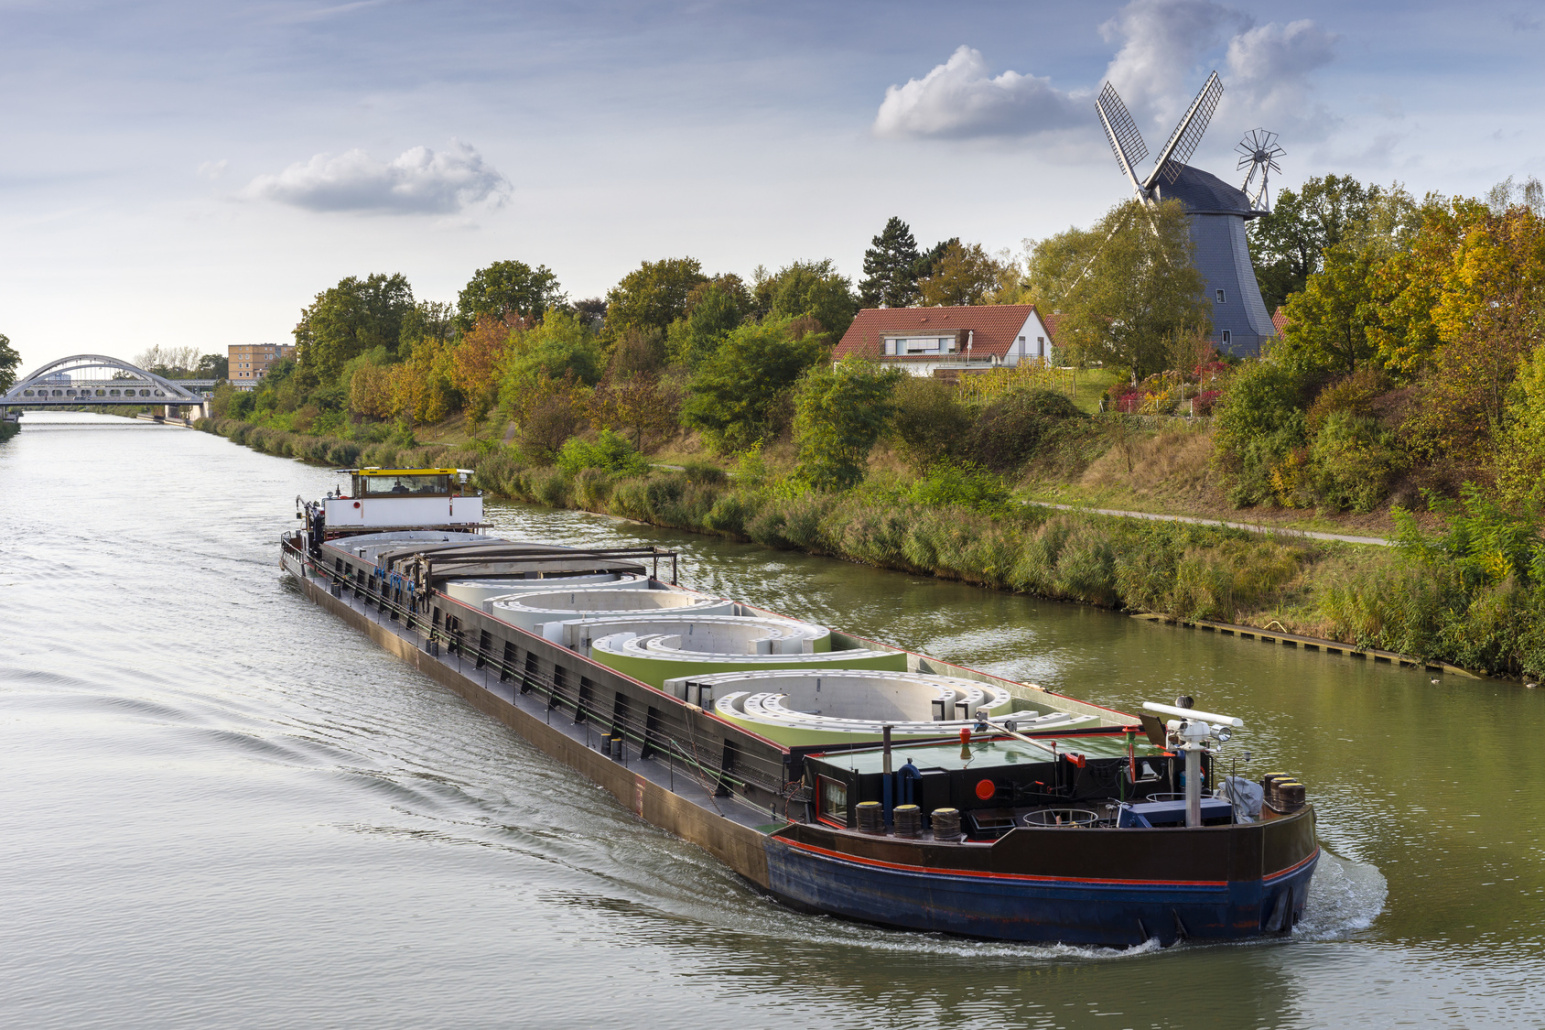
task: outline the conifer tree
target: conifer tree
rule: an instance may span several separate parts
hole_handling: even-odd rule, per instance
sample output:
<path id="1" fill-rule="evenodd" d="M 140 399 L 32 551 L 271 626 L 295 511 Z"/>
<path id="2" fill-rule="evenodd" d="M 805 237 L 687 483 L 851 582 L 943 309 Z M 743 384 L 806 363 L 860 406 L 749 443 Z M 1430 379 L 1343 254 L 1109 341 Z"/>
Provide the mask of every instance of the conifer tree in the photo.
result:
<path id="1" fill-rule="evenodd" d="M 866 277 L 859 285 L 861 302 L 864 307 L 904 307 L 913 303 L 918 295 L 916 267 L 921 256 L 909 226 L 898 217 L 893 216 L 887 222 L 882 232 L 872 239 L 872 247 L 865 252 L 863 269 Z"/>

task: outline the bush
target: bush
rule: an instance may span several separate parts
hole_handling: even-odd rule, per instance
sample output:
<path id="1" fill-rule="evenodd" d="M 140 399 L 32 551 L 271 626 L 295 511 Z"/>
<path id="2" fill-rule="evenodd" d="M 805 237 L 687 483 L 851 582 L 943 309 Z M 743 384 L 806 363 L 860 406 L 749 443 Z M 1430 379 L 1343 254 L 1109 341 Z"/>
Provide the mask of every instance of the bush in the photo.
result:
<path id="1" fill-rule="evenodd" d="M 1273 475 L 1289 456 L 1307 444 L 1305 411 L 1307 396 L 1313 385 L 1302 372 L 1278 361 L 1264 360 L 1243 363 L 1229 384 L 1217 408 L 1215 426 L 1216 462 L 1226 478 L 1229 500 L 1239 507 L 1282 499 L 1281 483 L 1273 484 Z"/>
<path id="2" fill-rule="evenodd" d="M 608 429 L 603 429 L 593 441 L 577 437 L 569 439 L 558 452 L 557 467 L 572 477 L 585 469 L 596 469 L 620 475 L 642 475 L 648 473 L 648 463 L 626 438 Z"/>
<path id="3" fill-rule="evenodd" d="M 1364 513 L 1374 511 L 1388 495 L 1390 483 L 1401 465 L 1392 434 L 1381 428 L 1375 419 L 1339 408 L 1328 415 L 1310 447 L 1310 478 L 1316 499 L 1330 507 Z"/>
<path id="4" fill-rule="evenodd" d="M 799 476 L 818 490 L 847 490 L 864 480 L 869 453 L 887 424 L 894 409 L 892 396 L 904 372 L 895 368 L 881 368 L 877 363 L 849 357 L 833 366 L 816 366 L 806 371 L 797 388 L 795 432 L 799 447 Z"/>
<path id="5" fill-rule="evenodd" d="M 894 395 L 895 411 L 890 422 L 890 440 L 898 453 L 915 468 L 922 469 L 963 448 L 971 428 L 972 420 L 969 410 L 958 400 L 956 388 L 932 377 L 907 376 L 899 384 Z"/>
<path id="6" fill-rule="evenodd" d="M 719 485 L 727 482 L 727 474 L 723 469 L 712 463 L 701 459 L 691 459 L 683 462 L 683 473 L 689 482 L 700 485 Z"/>
<path id="7" fill-rule="evenodd" d="M 998 471 L 1013 471 L 1033 457 L 1039 447 L 1067 423 L 1088 418 L 1064 394 L 1044 389 L 1010 391 L 993 400 L 983 411 L 973 430 L 970 451 L 988 467 Z"/>
<path id="8" fill-rule="evenodd" d="M 926 477 L 914 483 L 908 493 L 909 498 L 916 504 L 928 507 L 961 507 L 990 513 L 1005 511 L 1009 503 L 1009 490 L 1001 478 L 980 466 L 967 462 L 948 462 L 934 465 Z"/>

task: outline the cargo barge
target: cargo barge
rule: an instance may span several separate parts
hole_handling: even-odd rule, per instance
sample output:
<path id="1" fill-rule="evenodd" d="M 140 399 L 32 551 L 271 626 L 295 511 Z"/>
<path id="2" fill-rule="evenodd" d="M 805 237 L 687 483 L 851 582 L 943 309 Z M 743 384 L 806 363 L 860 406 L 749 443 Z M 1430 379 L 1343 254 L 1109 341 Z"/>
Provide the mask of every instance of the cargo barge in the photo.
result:
<path id="1" fill-rule="evenodd" d="M 637 816 L 707 850 L 755 887 L 796 909 L 908 930 L 994 939 L 1118 947 L 1289 934 L 1301 917 L 1319 852 L 1302 783 L 1276 773 L 1256 783 L 1231 775 L 1218 750 L 1241 721 L 1196 710 L 1185 697 L 1135 716 L 679 586 L 676 554 L 655 547 L 583 548 L 506 540 L 484 534 L 481 497 L 455 469 L 349 469 L 350 489 L 296 504 L 305 528 L 281 537 L 281 566 L 309 598 L 612 794 Z"/>

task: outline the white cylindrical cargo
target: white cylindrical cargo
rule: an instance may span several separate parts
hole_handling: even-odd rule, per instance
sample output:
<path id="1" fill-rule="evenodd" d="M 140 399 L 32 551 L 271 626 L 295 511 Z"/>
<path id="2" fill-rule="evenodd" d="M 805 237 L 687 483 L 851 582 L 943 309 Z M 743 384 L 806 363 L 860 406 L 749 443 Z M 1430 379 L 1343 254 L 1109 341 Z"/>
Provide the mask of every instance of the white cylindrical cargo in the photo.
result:
<path id="1" fill-rule="evenodd" d="M 590 573 L 581 575 L 565 576 L 558 574 L 549 576 L 469 578 L 445 581 L 440 588 L 442 592 L 455 599 L 490 612 L 489 603 L 496 599 L 539 590 L 588 589 L 648 589 L 649 577 L 643 574 L 619 573 Z"/>
<path id="2" fill-rule="evenodd" d="M 604 617 L 678 612 L 685 615 L 735 614 L 737 605 L 728 599 L 709 597 L 692 592 L 667 589 L 575 589 L 568 591 L 536 591 L 497 598 L 488 603 L 491 614 L 498 619 L 527 630 L 535 631 L 545 623 L 568 620 L 580 616 Z"/>
<path id="3" fill-rule="evenodd" d="M 730 627 L 722 627 L 717 640 L 701 639 L 706 634 L 685 634 L 679 631 L 641 634 L 622 632 L 592 640 L 591 659 L 650 685 L 663 689 L 665 681 L 678 677 L 741 670 L 840 669 L 907 671 L 907 653 L 897 650 L 852 649 L 802 653 L 790 649 L 788 653 L 775 653 L 769 648 L 757 654 L 759 642 L 744 635 L 722 631 Z"/>
<path id="4" fill-rule="evenodd" d="M 1014 700 L 1006 689 L 981 681 L 923 673 L 853 670 L 803 670 L 743 671 L 679 677 L 665 681 L 665 692 L 706 709 L 755 733 L 786 745 L 822 744 L 878 738 L 889 724 L 893 738 L 950 737 L 976 724 L 977 711 L 985 708 L 992 723 L 1014 723 L 1018 732 L 1069 727 L 1095 718 L 1059 712 L 1014 711 Z"/>
<path id="5" fill-rule="evenodd" d="M 653 634 L 670 634 L 681 637 L 679 646 L 682 650 L 754 654 L 805 654 L 826 651 L 831 647 L 830 631 L 822 626 L 781 617 L 756 615 L 680 615 L 667 612 L 654 615 L 583 617 L 544 624 L 542 634 L 548 639 L 590 657 L 591 641 L 621 633 L 643 636 Z"/>

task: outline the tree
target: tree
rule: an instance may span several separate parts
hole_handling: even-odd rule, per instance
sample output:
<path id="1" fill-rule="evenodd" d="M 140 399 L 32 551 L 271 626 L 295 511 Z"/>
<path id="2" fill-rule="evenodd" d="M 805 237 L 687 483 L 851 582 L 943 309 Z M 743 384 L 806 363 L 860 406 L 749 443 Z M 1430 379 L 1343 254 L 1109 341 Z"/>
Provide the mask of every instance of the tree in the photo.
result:
<path id="1" fill-rule="evenodd" d="M 646 434 L 655 434 L 668 437 L 678 429 L 677 415 L 681 401 L 673 390 L 652 372 L 642 372 L 620 379 L 608 378 L 597 387 L 590 401 L 590 421 L 595 428 L 626 430 L 632 434 L 634 448 L 644 450 Z"/>
<path id="2" fill-rule="evenodd" d="M 1379 186 L 1363 184 L 1348 176 L 1331 175 L 1309 179 L 1298 192 L 1287 188 L 1279 192 L 1272 213 L 1250 223 L 1249 233 L 1258 283 L 1268 311 L 1275 311 L 1291 294 L 1304 290 L 1308 277 L 1321 268 L 1323 252 L 1349 239 L 1360 238 L 1369 220 L 1372 206 L 1382 194 Z"/>
<path id="3" fill-rule="evenodd" d="M 965 245 L 955 242 L 949 245 L 933 266 L 929 275 L 918 282 L 922 303 L 927 306 L 972 305 L 982 303 L 986 297 L 1001 288 L 1005 279 L 1005 268 L 1003 263 L 988 255 L 980 244 Z"/>
<path id="4" fill-rule="evenodd" d="M 194 371 L 193 378 L 223 380 L 229 378 L 229 364 L 228 355 L 212 353 L 204 355 L 200 358 Z"/>
<path id="5" fill-rule="evenodd" d="M 529 458 L 540 463 L 550 463 L 567 440 L 582 428 L 586 420 L 591 390 L 570 377 L 551 378 L 542 371 L 523 382 L 522 389 L 511 397 L 511 409 L 518 427 L 518 439 L 522 452 Z"/>
<path id="6" fill-rule="evenodd" d="M 866 277 L 859 285 L 860 302 L 867 307 L 905 307 L 911 305 L 918 295 L 916 269 L 920 256 L 917 245 L 909 226 L 898 217 L 891 216 L 880 234 L 872 238 L 872 247 L 865 251 L 863 269 Z"/>
<path id="7" fill-rule="evenodd" d="M 1375 318 L 1370 282 L 1375 263 L 1368 248 L 1339 243 L 1324 252 L 1323 266 L 1309 277 L 1303 290 L 1288 297 L 1286 342 L 1314 364 L 1340 372 L 1354 373 L 1359 362 L 1373 357 L 1377 350 L 1366 332 L 1370 321 Z"/>
<path id="8" fill-rule="evenodd" d="M 795 318 L 806 316 L 815 319 L 834 341 L 844 334 L 858 311 L 858 298 L 852 293 L 850 281 L 836 272 L 830 259 L 817 261 L 795 261 L 771 275 L 761 268 L 757 269 L 754 293 L 757 309 L 772 318 Z"/>
<path id="9" fill-rule="evenodd" d="M 555 274 L 544 265 L 534 269 L 520 261 L 504 260 L 477 270 L 458 295 L 455 325 L 459 332 L 469 332 L 480 317 L 489 316 L 510 325 L 521 319 L 528 325 L 540 321 L 547 310 L 563 304 L 566 300 Z"/>
<path id="10" fill-rule="evenodd" d="M 20 363 L 20 355 L 11 345 L 8 337 L 0 333 L 0 393 L 6 392 L 13 386 L 17 378 L 16 371 Z"/>
<path id="11" fill-rule="evenodd" d="M 1023 299 L 1047 313 L 1064 310 L 1068 296 L 1100 251 L 1104 239 L 1095 231 L 1071 227 L 1065 231 L 1042 240 L 1028 242 L 1030 252 L 1026 263 L 1025 276 L 1027 284 Z"/>
<path id="12" fill-rule="evenodd" d="M 1462 235 L 1448 263 L 1431 320 L 1443 342 L 1433 357 L 1433 368 L 1423 391 L 1421 408 L 1410 428 L 1414 447 L 1430 457 L 1472 465 L 1478 444 L 1501 431 L 1506 403 L 1521 363 L 1543 340 L 1541 313 L 1545 308 L 1545 223 L 1527 207 L 1517 206 L 1499 215 L 1488 210 Z"/>
<path id="13" fill-rule="evenodd" d="M 826 358 L 827 346 L 824 335 L 809 332 L 796 336 L 789 331 L 792 320 L 773 318 L 762 323 L 743 325 L 730 333 L 716 354 L 699 369 L 690 382 L 690 395 L 682 409 L 682 424 L 701 430 L 716 449 L 742 450 L 767 438 L 775 431 L 777 415 L 803 371 Z"/>
<path id="14" fill-rule="evenodd" d="M 906 373 L 896 367 L 881 368 L 877 363 L 849 357 L 833 366 L 816 366 L 805 372 L 796 392 L 795 436 L 798 442 L 798 474 L 818 490 L 845 490 L 864 480 L 869 453 L 895 410 L 894 390 Z"/>
<path id="15" fill-rule="evenodd" d="M 533 380 L 544 377 L 555 381 L 567 378 L 587 387 L 600 381 L 605 367 L 605 353 L 600 341 L 584 316 L 553 309 L 545 315 L 540 325 L 530 330 L 517 331 L 502 374 L 500 397 L 513 408 L 520 408 L 520 395 Z"/>
<path id="16" fill-rule="evenodd" d="M 1203 296 L 1205 281 L 1194 265 L 1187 215 L 1179 201 L 1167 201 L 1151 207 L 1135 200 L 1116 206 L 1091 231 L 1102 242 L 1085 271 L 1064 297 L 1063 346 L 1128 371 L 1134 380 L 1162 369 L 1171 342 L 1178 333 L 1206 334 L 1210 329 L 1208 307 Z"/>
<path id="17" fill-rule="evenodd" d="M 140 353 L 134 360 L 134 364 L 148 372 L 168 378 L 192 378 L 200 363 L 200 356 L 198 348 L 193 346 L 169 346 L 155 345 Z"/>
<path id="18" fill-rule="evenodd" d="M 920 256 L 914 268 L 915 278 L 919 280 L 926 278 L 933 274 L 937 265 L 952 246 L 957 246 L 961 243 L 958 237 L 952 237 L 937 243 L 928 251 Z"/>
<path id="19" fill-rule="evenodd" d="M 442 343 L 451 337 L 454 329 L 456 312 L 451 304 L 442 302 L 420 301 L 404 314 L 399 333 L 399 353 L 408 353 L 412 345 L 427 338 Z"/>
<path id="20" fill-rule="evenodd" d="M 344 364 L 356 355 L 381 345 L 391 354 L 398 353 L 404 320 L 415 307 L 411 287 L 403 275 L 372 274 L 363 280 L 353 277 L 342 279 L 336 286 L 317 294 L 312 304 L 305 308 L 294 330 L 298 364 L 319 380 L 329 382 L 335 380 Z"/>
<path id="21" fill-rule="evenodd" d="M 484 313 L 455 343 L 451 350 L 451 381 L 466 401 L 469 419 L 474 422 L 481 421 L 495 401 L 499 384 L 499 371 L 511 348 L 512 330 L 497 316 Z"/>
<path id="22" fill-rule="evenodd" d="M 738 293 L 733 289 L 713 283 L 707 285 L 687 316 L 672 323 L 666 339 L 667 356 L 671 363 L 693 370 L 715 353 L 725 336 L 743 321 L 751 305 L 742 286 Z"/>
<path id="23" fill-rule="evenodd" d="M 624 379 L 637 374 L 656 374 L 664 365 L 668 356 L 664 334 L 654 327 L 629 327 L 616 342 L 608 368 L 608 374 Z"/>
<path id="24" fill-rule="evenodd" d="M 694 288 L 709 280 L 702 272 L 700 262 L 690 257 L 642 263 L 639 268 L 625 276 L 607 293 L 606 328 L 609 337 L 617 339 L 627 327 L 652 328 L 665 332 L 673 321 L 685 315 L 688 299 Z"/>

